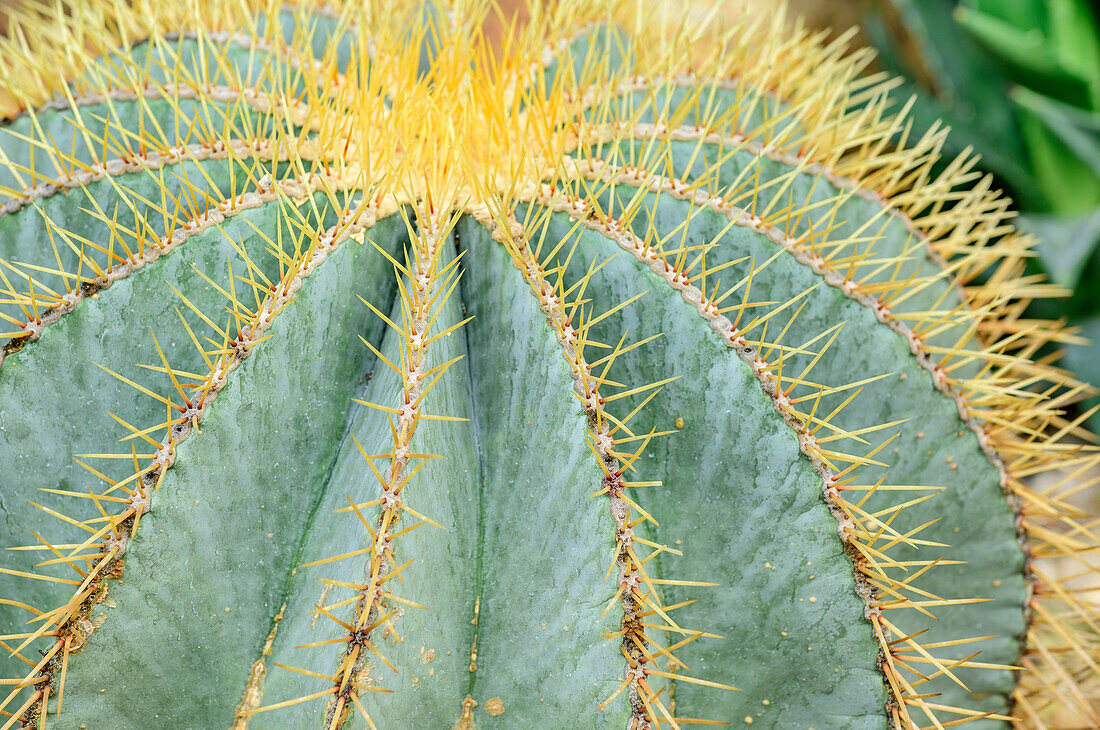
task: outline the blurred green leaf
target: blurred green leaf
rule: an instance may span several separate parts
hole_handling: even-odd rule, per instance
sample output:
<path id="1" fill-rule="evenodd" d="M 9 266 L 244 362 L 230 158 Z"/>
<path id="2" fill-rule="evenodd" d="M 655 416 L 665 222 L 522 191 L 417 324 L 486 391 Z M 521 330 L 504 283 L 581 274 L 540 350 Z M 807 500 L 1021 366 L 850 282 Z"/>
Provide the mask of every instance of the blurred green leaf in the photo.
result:
<path id="1" fill-rule="evenodd" d="M 1096 5 L 1085 0 L 1051 0 L 1051 36 L 1053 44 L 1059 51 L 1067 68 L 1080 68 L 1079 75 L 1090 83 L 1091 90 L 1091 109 L 1100 112 L 1100 17 L 1096 13 Z"/>
<path id="2" fill-rule="evenodd" d="M 1058 38 L 1047 35 L 1042 26 L 1031 24 L 1016 25 L 989 14 L 961 6 L 955 9 L 954 18 L 960 26 L 996 59 L 1007 67 L 1008 75 L 1023 85 L 1040 89 L 1048 95 L 1083 108 L 1092 108 L 1093 98 L 1092 79 L 1098 71 L 1095 62 L 1087 57 L 1098 53 L 1094 29 L 1087 22 L 1077 32 L 1061 31 Z"/>
<path id="3" fill-rule="evenodd" d="M 1060 137 L 1052 132 L 1042 118 L 1026 109 L 1020 109 L 1020 124 L 1026 143 L 1034 177 L 1048 202 L 1047 211 L 1066 215 L 1074 215 L 1092 210 L 1100 201 L 1100 181 L 1086 162 L 1082 161 Z"/>
<path id="4" fill-rule="evenodd" d="M 1035 249 L 1045 269 L 1055 283 L 1070 288 L 1076 288 L 1090 258 L 1100 245 L 1100 210 L 1095 210 L 1090 213 L 1072 218 L 1043 215 L 1021 215 L 1017 220 L 1019 227 L 1041 239 Z M 1098 282 L 1087 282 L 1087 286 L 1094 288 Z"/>
<path id="5" fill-rule="evenodd" d="M 1021 215 L 1018 225 L 1041 239 L 1027 268 L 1030 274 L 1046 273 L 1057 284 L 1074 289 L 1072 296 L 1037 300 L 1029 306 L 1028 316 L 1069 321 L 1085 327 L 1085 336 L 1100 343 L 1100 19 L 1088 0 L 877 0 L 863 22 L 866 34 L 879 51 L 881 68 L 903 77 L 895 98 L 916 97 L 911 116 L 918 135 L 941 119 L 952 128 L 942 151 L 949 160 L 967 146 L 982 157 L 978 168 L 993 173 L 1010 192 Z M 1100 382 L 1100 344 L 1069 347 L 1061 365 L 1076 370 L 1084 380 Z M 1100 414 L 1088 424 L 1100 434 Z"/>
<path id="6" fill-rule="evenodd" d="M 1055 134 L 1100 178 L 1100 114 L 1086 112 L 1037 93 L 1022 87 L 1016 87 L 1010 93 L 1012 99 L 1019 105 L 1027 109 L 1041 119 L 1051 131 Z"/>
<path id="7" fill-rule="evenodd" d="M 1018 27 L 1046 27 L 1049 19 L 1047 0 L 1015 0 L 1008 2 L 1001 0 L 962 0 L 961 5 L 971 10 L 983 13 Z"/>
<path id="8" fill-rule="evenodd" d="M 930 93 L 942 106 L 955 108 L 961 121 L 966 121 L 997 130 L 998 136 L 1019 145 L 1011 115 L 1004 110 L 1004 93 L 1007 89 L 1007 82 L 994 65 L 951 18 L 953 3 L 949 0 L 888 0 L 919 53 L 919 60 L 907 60 L 896 54 L 894 58 L 910 78 L 920 79 L 928 85 Z M 917 62 L 922 68 L 913 68 Z"/>
<path id="9" fill-rule="evenodd" d="M 1041 207 L 1045 201 L 1026 164 L 1027 155 L 1017 124 L 1015 109 L 1008 101 L 1009 82 L 984 53 L 951 19 L 951 0 L 883 0 L 883 10 L 891 10 L 891 18 L 901 23 L 908 38 L 904 40 L 897 38 L 883 12 L 873 9 L 868 11 L 864 23 L 865 32 L 880 52 L 879 64 L 886 70 L 905 78 L 893 95 L 900 100 L 916 96 L 911 115 L 917 130 L 927 129 L 939 119 L 952 128 L 944 147 L 944 157 L 949 160 L 969 148 L 981 156 L 981 166 L 999 176 L 1011 188 L 1016 199 L 1030 206 Z"/>
<path id="10" fill-rule="evenodd" d="M 1082 328 L 1081 335 L 1091 342 L 1087 345 L 1073 345 L 1068 348 L 1062 364 L 1074 372 L 1078 379 L 1091 383 L 1100 383 L 1100 317 L 1074 323 Z M 1100 413 L 1091 416 L 1088 422 L 1089 428 L 1095 433 L 1100 434 Z M 1085 402 L 1084 408 L 1090 408 L 1100 403 L 1100 397 L 1093 397 Z"/>

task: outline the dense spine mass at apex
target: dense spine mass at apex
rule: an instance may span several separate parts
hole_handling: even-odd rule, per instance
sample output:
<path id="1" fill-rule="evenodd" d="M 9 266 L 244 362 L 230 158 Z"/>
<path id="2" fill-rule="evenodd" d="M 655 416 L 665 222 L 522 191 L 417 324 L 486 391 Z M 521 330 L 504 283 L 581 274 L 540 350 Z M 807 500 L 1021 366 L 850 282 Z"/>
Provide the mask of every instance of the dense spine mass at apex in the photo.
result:
<path id="1" fill-rule="evenodd" d="M 1100 610 L 1079 582 L 1094 574 L 1095 519 L 1077 506 L 1073 477 L 1100 459 L 1066 409 L 1089 389 L 1045 364 L 1047 348 L 1073 339 L 1056 324 L 1025 318 L 1027 301 L 1058 292 L 1025 273 L 1032 242 L 1011 230 L 1007 203 L 966 157 L 937 166 L 943 130 L 914 139 L 880 79 L 860 76 L 869 58 L 775 17 L 665 24 L 671 7 L 613 3 L 531 4 L 526 23 L 494 32 L 491 4 L 350 4 L 345 8 L 210 0 L 181 9 L 92 3 L 19 13 L 0 49 L 0 81 L 15 114 L 0 130 L 0 522 L 9 551 L 0 565 L 4 729 L 18 727 L 227 727 L 619 727 L 660 730 L 710 722 L 782 727 L 1077 727 L 1100 723 L 1100 671 L 1093 660 Z"/>

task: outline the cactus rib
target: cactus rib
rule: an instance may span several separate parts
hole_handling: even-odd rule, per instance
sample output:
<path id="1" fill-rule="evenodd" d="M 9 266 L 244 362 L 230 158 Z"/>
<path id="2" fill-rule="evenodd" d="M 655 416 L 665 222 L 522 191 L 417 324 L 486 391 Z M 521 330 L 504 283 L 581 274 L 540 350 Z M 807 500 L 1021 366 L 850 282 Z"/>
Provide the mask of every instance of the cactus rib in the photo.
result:
<path id="1" fill-rule="evenodd" d="M 917 604 L 902 593 L 915 590 L 908 582 L 889 577 L 884 568 L 897 564 L 885 548 L 874 545 L 876 533 L 884 529 L 899 542 L 911 542 L 911 535 L 903 535 L 843 496 L 852 469 L 865 462 L 856 456 L 846 469 L 834 465 L 846 456 L 823 450 L 811 430 L 815 420 L 800 410 L 789 394 L 796 384 L 813 386 L 803 375 L 785 380 L 761 354 L 761 345 L 751 345 L 745 336 L 755 324 L 738 327 L 707 302 L 707 296 L 664 258 L 656 256 L 652 248 L 617 221 L 594 219 L 584 201 L 572 200 L 561 194 L 552 195 L 545 189 L 536 200 L 554 210 L 561 211 L 611 240 L 657 274 L 704 318 L 725 344 L 748 364 L 776 411 L 798 436 L 799 447 L 821 478 L 824 498 L 840 524 L 840 535 L 856 567 L 857 593 L 867 601 L 867 613 L 884 656 L 891 656 L 898 641 L 928 658 L 939 671 L 953 678 L 952 669 L 973 665 L 968 660 L 957 664 L 934 657 L 911 636 L 898 630 L 883 615 L 882 610 L 901 607 L 873 599 L 882 590 L 900 600 L 902 605 L 958 605 L 978 599 L 945 600 L 927 593 L 922 597 L 934 599 Z M 891 711 L 897 715 L 902 705 L 915 705 L 933 716 L 923 695 L 913 687 L 889 659 L 884 669 L 896 699 Z M 759 231 L 790 251 L 801 263 L 810 265 L 802 248 L 791 243 L 789 234 L 748 219 L 744 211 L 722 205 L 719 212 Z M 687 185 L 649 174 L 639 181 L 636 174 L 609 174 L 592 165 L 596 177 L 605 172 L 604 179 L 634 183 L 643 188 L 654 186 L 679 192 Z M 697 204 L 711 204 L 699 190 L 692 197 Z M 920 566 L 920 574 L 936 566 L 939 559 Z M 860 431 L 865 434 L 894 425 L 884 424 Z M 995 719 L 1009 719 L 994 713 L 989 716 Z M 874 450 L 863 459 L 875 458 Z M 938 709 L 953 711 L 942 704 Z"/>
<path id="2" fill-rule="evenodd" d="M 23 333 L 12 333 L 9 340 L 0 349 L 0 368 L 9 353 L 40 337 L 44 329 L 75 309 L 87 297 L 97 295 L 115 282 L 152 263 L 197 235 L 229 218 L 278 200 L 280 196 L 273 187 L 267 187 L 261 182 L 255 191 L 244 191 L 233 198 L 218 201 L 206 212 L 182 221 L 179 228 L 169 231 L 157 241 L 148 241 L 149 246 L 128 259 L 125 265 L 106 269 L 97 277 L 83 279 L 79 287 L 70 289 L 65 295 L 51 299 L 35 297 L 32 284 L 27 292 L 16 292 L 7 281 L 9 296 L 18 297 L 25 313 L 35 315 L 22 325 Z M 320 178 L 312 176 L 304 180 L 285 179 L 279 185 L 284 194 L 294 198 L 302 198 L 323 188 Z M 189 151 L 195 160 L 205 159 L 205 155 L 214 156 L 208 148 L 203 147 Z M 17 273 L 24 273 L 15 265 L 5 262 Z M 156 169 L 158 165 L 150 165 L 150 169 Z M 33 281 L 28 274 L 28 282 Z"/>
<path id="3" fill-rule="evenodd" d="M 650 676 L 666 676 L 654 667 L 655 659 L 643 617 L 647 612 L 656 614 L 669 623 L 672 629 L 691 639 L 707 635 L 701 631 L 684 630 L 669 616 L 658 595 L 658 582 L 649 576 L 638 556 L 633 527 L 629 522 L 631 508 L 649 517 L 625 491 L 635 483 L 623 478 L 632 455 L 617 451 L 620 447 L 613 434 L 614 421 L 604 410 L 599 378 L 592 377 L 592 368 L 584 356 L 587 335 L 585 326 L 574 328 L 565 309 L 563 299 L 547 279 L 544 269 L 532 252 L 523 227 L 514 217 L 483 209 L 474 209 L 470 214 L 490 230 L 494 238 L 507 247 L 553 329 L 574 380 L 573 393 L 580 400 L 587 421 L 589 447 L 597 458 L 602 472 L 601 489 L 589 496 L 607 496 L 616 531 L 611 570 L 617 568 L 617 591 L 609 606 L 618 601 L 623 612 L 621 635 L 622 651 L 627 663 L 622 682 L 600 707 L 606 706 L 626 688 L 633 713 L 632 722 L 639 728 L 646 726 L 650 718 L 662 717 L 675 727 L 677 722 L 648 681 Z M 659 382 L 641 387 L 643 392 L 661 387 Z M 658 545 L 657 552 L 670 549 L 665 545 Z M 684 675 L 682 681 L 701 681 Z M 662 649 L 660 653 L 672 657 L 669 649 Z M 714 686 L 732 690 L 729 686 L 710 683 Z M 660 584 L 671 585 L 677 582 L 665 580 Z"/>
<path id="4" fill-rule="evenodd" d="M 383 489 L 380 499 L 356 505 L 349 496 L 352 508 L 368 529 L 360 510 L 380 505 L 381 510 L 371 537 L 367 578 L 360 597 L 354 604 L 354 621 L 347 624 L 320 606 L 324 616 L 348 631 L 345 640 L 347 648 L 333 677 L 332 698 L 326 711 L 325 724 L 331 730 L 341 727 L 354 703 L 373 730 L 376 726 L 359 699 L 353 679 L 362 672 L 368 657 L 367 650 L 389 665 L 387 660 L 371 641 L 372 631 L 390 620 L 397 613 L 382 606 L 383 597 L 393 597 L 393 589 L 382 585 L 403 571 L 412 561 L 391 567 L 395 539 L 403 511 L 425 523 L 441 527 L 431 519 L 417 512 L 402 499 L 402 491 L 426 460 L 423 455 L 409 453 L 420 420 L 450 420 L 445 416 L 427 414 L 423 407 L 426 396 L 457 358 L 434 368 L 427 368 L 426 352 L 434 341 L 464 324 L 434 332 L 439 310 L 453 293 L 458 282 L 458 258 L 443 264 L 442 248 L 448 243 L 447 234 L 453 222 L 444 219 L 435 211 L 424 211 L 416 217 L 421 226 L 405 266 L 410 278 L 401 289 L 404 326 L 399 330 L 406 345 L 401 359 L 402 399 L 398 408 L 375 405 L 397 416 L 390 463 L 384 475 L 375 470 L 372 460 L 358 447 Z M 410 468 L 411 458 L 421 457 L 418 467 Z"/>
<path id="5" fill-rule="evenodd" d="M 61 174 L 49 182 L 36 185 L 24 196 L 9 199 L 0 210 L 0 215 L 12 215 L 40 200 L 81 188 L 93 183 L 130 174 L 160 169 L 186 161 L 198 162 L 209 160 L 241 159 L 251 156 L 267 161 L 278 160 L 286 161 L 290 158 L 285 150 L 281 152 L 265 138 L 240 139 L 234 138 L 213 149 L 210 143 L 201 144 L 195 143 L 169 149 L 164 154 L 154 150 L 124 158 L 112 158 L 96 164 L 88 171 Z M 312 158 L 308 152 L 303 155 L 307 160 Z"/>
<path id="6" fill-rule="evenodd" d="M 96 629 L 88 624 L 92 609 L 107 598 L 106 581 L 120 579 L 123 574 L 121 558 L 143 515 L 151 509 L 154 495 L 167 471 L 175 461 L 178 446 L 187 439 L 226 383 L 230 374 L 251 354 L 254 347 L 267 338 L 264 334 L 276 317 L 294 297 L 303 282 L 325 259 L 331 251 L 378 219 L 395 212 L 391 203 L 374 208 L 360 207 L 333 227 L 320 233 L 286 271 L 284 277 L 241 328 L 238 337 L 225 343 L 225 349 L 205 375 L 194 400 L 181 390 L 180 395 L 187 407 L 173 404 L 179 415 L 168 422 L 171 427 L 167 441 L 158 443 L 143 437 L 157 447 L 149 466 L 137 469 L 132 476 L 119 482 L 108 480 L 112 487 L 128 494 L 128 498 L 104 498 L 124 504 L 126 509 L 105 520 L 106 525 L 91 535 L 68 556 L 61 556 L 68 565 L 91 556 L 95 563 L 81 581 L 65 581 L 78 587 L 63 605 L 38 616 L 39 628 L 18 637 L 21 641 L 10 651 L 17 655 L 39 637 L 65 635 L 66 639 L 58 639 L 29 676 L 32 680 L 42 672 L 65 674 L 71 652 L 81 648 Z M 35 693 L 42 706 L 37 714 L 44 715 L 50 688 Z M 15 713 L 3 727 L 7 728 L 31 708 L 29 704 Z M 18 685 L 0 704 L 2 710 L 17 696 L 21 689 Z M 104 539 L 102 551 L 93 555 L 81 553 Z M 58 692 L 59 713 L 63 683 Z M 145 390 L 120 376 L 116 376 L 140 389 Z M 129 427 L 137 434 L 145 433 Z"/>

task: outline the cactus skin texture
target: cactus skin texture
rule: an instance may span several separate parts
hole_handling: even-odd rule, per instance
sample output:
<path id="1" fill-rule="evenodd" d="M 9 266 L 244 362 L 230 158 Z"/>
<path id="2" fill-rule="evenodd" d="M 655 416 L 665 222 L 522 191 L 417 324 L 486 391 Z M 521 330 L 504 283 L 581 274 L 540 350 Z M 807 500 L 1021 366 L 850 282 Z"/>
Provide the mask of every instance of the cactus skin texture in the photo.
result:
<path id="1" fill-rule="evenodd" d="M 722 23 L 642 3 L 531 5 L 527 24 L 506 27 L 497 46 L 482 35 L 490 4 L 321 7 L 201 0 L 194 3 L 34 5 L 15 18 L 0 63 L 14 117 L 0 129 L 0 479 L 5 551 L 0 572 L 4 728 L 689 728 L 702 721 L 773 728 L 1100 727 L 1099 609 L 1080 582 L 1093 576 L 1096 518 L 1077 507 L 1082 475 L 1100 459 L 1066 409 L 1091 390 L 1043 362 L 1072 333 L 1022 315 L 1028 300 L 1058 293 L 1023 273 L 1032 242 L 1012 231 L 1005 201 L 965 157 L 932 174 L 945 131 L 890 146 L 907 121 L 887 106 L 888 81 L 860 76 L 870 56 L 787 25 L 782 15 Z"/>

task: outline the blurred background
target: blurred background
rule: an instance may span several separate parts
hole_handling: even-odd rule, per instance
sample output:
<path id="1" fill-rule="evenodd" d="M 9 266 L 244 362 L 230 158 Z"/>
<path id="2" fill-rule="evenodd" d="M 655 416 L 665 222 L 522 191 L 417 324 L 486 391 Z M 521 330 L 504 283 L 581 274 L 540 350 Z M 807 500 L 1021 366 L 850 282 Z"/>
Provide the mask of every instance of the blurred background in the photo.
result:
<path id="1" fill-rule="evenodd" d="M 1031 306 L 1030 316 L 1066 321 L 1092 343 L 1070 346 L 1063 351 L 1044 353 L 1086 381 L 1100 384 L 1100 7 L 1092 0 L 788 0 L 791 19 L 801 16 L 808 25 L 836 35 L 853 27 L 859 30 L 851 45 L 872 47 L 878 52 L 874 67 L 900 78 L 893 95 L 900 106 L 913 97 L 914 138 L 940 119 L 952 129 L 943 153 L 945 163 L 968 147 L 981 156 L 979 167 L 995 177 L 997 185 L 1013 200 L 1019 227 L 1035 234 L 1041 240 L 1031 267 L 1051 281 L 1074 292 L 1071 296 L 1041 301 Z M 733 12 L 775 12 L 779 0 L 735 0 Z M 1088 420 L 1092 431 L 1100 434 L 1100 412 Z M 1085 410 L 1100 403 L 1095 396 L 1081 405 Z"/>
<path id="2" fill-rule="evenodd" d="M 1033 302 L 1025 317 L 1059 320 L 1080 334 L 1082 343 L 1042 352 L 1037 356 L 1074 372 L 1079 379 L 1100 386 L 1100 3 L 1095 0 L 786 0 L 725 0 L 727 18 L 742 13 L 775 13 L 785 3 L 791 26 L 800 21 L 833 37 L 854 29 L 849 48 L 872 47 L 878 55 L 868 72 L 884 71 L 898 79 L 892 95 L 898 108 L 912 100 L 910 115 L 914 123 L 910 138 L 917 138 L 939 120 L 950 127 L 941 166 L 968 149 L 980 155 L 979 169 L 989 174 L 1012 201 L 1017 225 L 1040 239 L 1030 271 L 1066 289 L 1066 296 Z M 1076 474 L 1078 505 L 1094 516 L 1100 512 L 1100 473 Z M 1096 408 L 1080 438 L 1096 444 L 1100 428 L 1100 396 L 1093 395 L 1072 407 L 1071 419 Z M 1076 576 L 1069 582 L 1100 600 L 1100 573 Z M 713 0 L 684 0 L 685 14 L 713 7 Z M 1044 568 L 1066 576 L 1063 565 Z M 1089 560 L 1100 566 L 1100 554 Z"/>
<path id="3" fill-rule="evenodd" d="M 870 46 L 878 53 L 871 70 L 885 71 L 899 79 L 893 94 L 899 107 L 912 98 L 913 138 L 940 120 L 951 128 L 941 165 L 969 148 L 981 156 L 979 165 L 1013 201 L 1017 226 L 1036 235 L 1040 241 L 1030 268 L 1072 294 L 1033 303 L 1025 316 L 1064 321 L 1088 342 L 1039 354 L 1072 372 L 1081 380 L 1100 386 L 1100 3 L 1095 0 L 787 0 L 792 25 L 799 16 L 809 26 L 836 36 L 855 27 L 851 47 Z M 1081 574 L 1080 567 L 1048 560 L 1043 569 L 1061 577 L 1069 585 L 1100 603 L 1100 570 Z M 1089 514 L 1100 515 L 1100 472 L 1074 474 L 1077 504 Z M 775 12 L 780 0 L 730 0 L 735 12 Z M 1091 432 L 1080 435 L 1095 444 L 1100 427 L 1100 409 L 1086 421 Z M 1093 395 L 1077 405 L 1071 418 L 1100 406 L 1100 396 Z M 1056 479 L 1049 474 L 1033 487 L 1040 491 Z M 1100 554 L 1084 558 L 1100 567 Z"/>
<path id="4" fill-rule="evenodd" d="M 1100 3 L 1085 0 L 791 0 L 792 16 L 802 15 L 807 24 L 837 34 L 854 26 L 859 28 L 852 45 L 873 47 L 877 51 L 876 68 L 900 78 L 893 95 L 899 105 L 913 98 L 914 137 L 940 119 L 952 129 L 944 149 L 944 163 L 968 148 L 982 156 L 978 168 L 995 176 L 996 184 L 1011 198 L 1018 215 L 1016 225 L 1040 238 L 1031 270 L 1073 293 L 1068 296 L 1033 303 L 1027 316 L 1065 321 L 1089 342 L 1041 354 L 1090 383 L 1100 384 Z M 1100 512 L 1100 473 L 1080 474 L 1079 505 L 1094 515 Z M 1096 574 L 1071 581 L 1100 600 Z M 1077 415 L 1100 405 L 1100 397 L 1093 396 L 1077 405 Z M 1100 411 L 1086 422 L 1093 434 L 1100 434 Z M 776 7 L 774 0 L 753 0 L 756 12 Z M 1064 576 L 1066 566 L 1048 566 Z"/>
<path id="5" fill-rule="evenodd" d="M 1094 344 L 1068 347 L 1060 362 L 1088 382 L 1100 383 L 1100 28 L 1095 3 L 1085 0 L 878 0 L 874 2 L 821 3 L 822 8 L 838 4 L 854 7 L 854 15 L 837 16 L 840 25 L 858 20 L 865 42 L 878 50 L 878 67 L 904 78 L 895 93 L 899 101 L 915 95 L 913 118 L 922 129 L 940 118 L 952 128 L 946 151 L 948 158 L 968 146 L 981 155 L 980 166 L 995 176 L 1019 212 L 1018 225 L 1042 239 L 1032 266 L 1055 283 L 1074 290 L 1073 296 L 1032 305 L 1034 316 L 1063 320 L 1079 328 Z M 1100 415 L 1089 420 L 1093 431 L 1100 432 Z M 832 22 L 819 14 L 812 14 L 813 22 Z"/>

